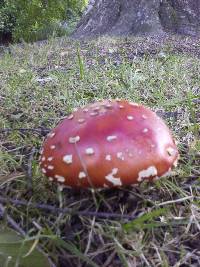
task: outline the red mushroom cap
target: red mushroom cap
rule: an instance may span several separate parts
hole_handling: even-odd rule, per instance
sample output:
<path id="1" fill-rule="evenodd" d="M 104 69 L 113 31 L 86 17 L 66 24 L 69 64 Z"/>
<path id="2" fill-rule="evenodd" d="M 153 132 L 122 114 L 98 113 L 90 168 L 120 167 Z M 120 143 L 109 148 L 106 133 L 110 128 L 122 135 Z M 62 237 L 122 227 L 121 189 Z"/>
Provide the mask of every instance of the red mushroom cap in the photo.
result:
<path id="1" fill-rule="evenodd" d="M 178 150 L 169 130 L 165 123 L 151 110 L 141 105 L 123 100 L 116 100 L 110 101 L 105 100 L 91 104 L 74 112 L 66 118 L 49 134 L 43 146 L 40 163 L 43 173 L 51 179 L 68 186 L 89 187 L 99 188 L 127 185 L 140 183 L 145 179 L 151 180 L 161 176 L 170 171 L 173 165 L 176 165 L 178 158 Z"/>

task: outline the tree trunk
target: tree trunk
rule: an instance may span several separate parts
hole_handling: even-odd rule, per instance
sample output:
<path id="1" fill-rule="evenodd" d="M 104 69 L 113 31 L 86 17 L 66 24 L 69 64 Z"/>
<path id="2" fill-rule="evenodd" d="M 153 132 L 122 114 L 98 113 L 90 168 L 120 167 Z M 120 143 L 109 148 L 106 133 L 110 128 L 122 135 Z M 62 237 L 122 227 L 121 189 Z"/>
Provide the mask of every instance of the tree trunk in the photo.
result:
<path id="1" fill-rule="evenodd" d="M 76 38 L 89 37 L 103 35 L 114 35 L 118 36 L 137 35 L 144 35 L 161 34 L 168 32 L 192 35 L 199 35 L 200 31 L 200 0 L 96 0 L 93 5 L 90 5 L 90 9 L 85 12 L 72 36 Z"/>

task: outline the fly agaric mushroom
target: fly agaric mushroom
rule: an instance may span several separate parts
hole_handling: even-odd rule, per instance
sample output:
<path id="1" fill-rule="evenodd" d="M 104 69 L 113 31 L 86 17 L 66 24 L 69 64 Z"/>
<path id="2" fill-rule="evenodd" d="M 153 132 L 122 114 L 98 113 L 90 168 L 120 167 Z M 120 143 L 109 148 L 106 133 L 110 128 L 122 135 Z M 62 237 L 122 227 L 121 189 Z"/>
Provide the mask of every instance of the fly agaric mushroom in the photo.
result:
<path id="1" fill-rule="evenodd" d="M 106 100 L 101 102 L 97 102 L 75 111 L 61 122 L 48 136 L 43 146 L 40 163 L 43 173 L 48 177 L 50 181 L 56 181 L 61 184 L 74 187 L 92 187 L 96 188 L 120 186 L 140 183 L 145 179 L 152 180 L 162 176 L 171 170 L 171 168 L 177 164 L 178 156 L 178 151 L 169 129 L 163 121 L 151 110 L 141 105 L 123 100 Z"/>

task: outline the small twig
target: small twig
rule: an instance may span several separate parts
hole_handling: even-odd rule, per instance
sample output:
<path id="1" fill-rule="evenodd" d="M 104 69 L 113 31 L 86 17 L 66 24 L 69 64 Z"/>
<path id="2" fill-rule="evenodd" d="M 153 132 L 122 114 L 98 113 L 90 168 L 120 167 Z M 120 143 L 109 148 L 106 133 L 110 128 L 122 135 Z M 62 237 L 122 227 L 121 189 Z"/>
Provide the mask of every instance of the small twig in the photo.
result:
<path id="1" fill-rule="evenodd" d="M 4 215 L 6 219 L 13 229 L 14 229 L 22 235 L 25 236 L 26 234 L 24 230 L 8 215 L 6 214 L 5 209 L 1 203 L 0 206 L 0 217 L 4 217 Z"/>
<path id="2" fill-rule="evenodd" d="M 76 211 L 72 209 L 68 208 L 60 208 L 53 206 L 45 204 L 37 204 L 22 200 L 13 199 L 11 198 L 7 198 L 0 196 L 0 202 L 3 203 L 9 204 L 10 203 L 16 206 L 25 206 L 33 208 L 42 209 L 55 214 L 60 213 L 64 214 L 65 213 L 73 215 L 86 216 L 92 216 L 110 219 L 112 218 L 116 218 L 131 219 L 129 220 L 135 219 L 135 216 L 127 215 L 128 214 L 112 213 L 101 212 L 89 211 Z"/>
<path id="3" fill-rule="evenodd" d="M 193 199 L 195 197 L 193 196 L 188 196 L 186 197 L 174 200 L 172 200 L 160 203 L 156 204 L 156 206 L 160 206 L 176 203 L 183 202 L 187 200 Z"/>

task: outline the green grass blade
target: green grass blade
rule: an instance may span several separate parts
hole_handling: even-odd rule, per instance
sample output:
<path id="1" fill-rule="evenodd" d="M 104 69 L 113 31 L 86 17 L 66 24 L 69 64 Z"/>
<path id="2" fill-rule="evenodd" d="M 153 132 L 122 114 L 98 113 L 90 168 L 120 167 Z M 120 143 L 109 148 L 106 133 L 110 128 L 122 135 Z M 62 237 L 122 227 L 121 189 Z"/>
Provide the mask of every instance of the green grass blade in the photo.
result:
<path id="1" fill-rule="evenodd" d="M 122 226 L 125 231 L 129 231 L 133 230 L 149 228 L 155 227 L 158 224 L 153 220 L 160 216 L 166 214 L 166 209 L 162 208 L 160 208 L 144 214 L 136 219 L 128 223 L 122 225 Z"/>

